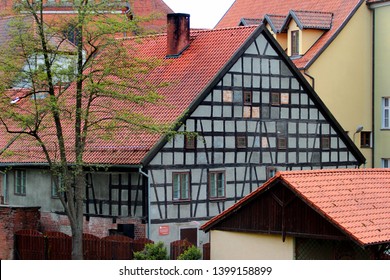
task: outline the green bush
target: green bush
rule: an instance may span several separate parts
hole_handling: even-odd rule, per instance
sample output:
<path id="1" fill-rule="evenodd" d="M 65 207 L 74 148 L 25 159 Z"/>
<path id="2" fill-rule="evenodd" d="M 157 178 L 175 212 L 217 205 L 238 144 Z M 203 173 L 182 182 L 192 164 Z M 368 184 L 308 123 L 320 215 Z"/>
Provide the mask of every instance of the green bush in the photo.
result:
<path id="1" fill-rule="evenodd" d="M 154 243 L 148 244 L 146 244 L 144 250 L 139 252 L 134 252 L 134 259 L 137 260 L 166 260 L 168 259 L 168 255 L 167 250 L 164 246 L 164 243 L 160 241 L 160 242 L 153 244 Z"/>
<path id="2" fill-rule="evenodd" d="M 178 260 L 200 260 L 202 256 L 200 249 L 193 245 L 190 247 L 181 254 L 178 258 Z"/>

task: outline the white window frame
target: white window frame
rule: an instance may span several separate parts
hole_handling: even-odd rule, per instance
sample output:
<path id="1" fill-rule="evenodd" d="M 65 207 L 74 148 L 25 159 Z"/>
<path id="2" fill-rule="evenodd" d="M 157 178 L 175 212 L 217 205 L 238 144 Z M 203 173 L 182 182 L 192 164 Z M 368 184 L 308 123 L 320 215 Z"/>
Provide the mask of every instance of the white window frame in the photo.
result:
<path id="1" fill-rule="evenodd" d="M 383 97 L 382 100 L 382 129 L 390 129 L 390 97 Z"/>
<path id="2" fill-rule="evenodd" d="M 20 170 L 15 170 L 15 174 L 14 181 L 15 179 L 14 186 L 14 191 L 15 195 L 19 195 L 24 196 L 26 195 L 26 179 L 27 173 L 26 175 L 26 170 L 18 169 Z"/>
<path id="3" fill-rule="evenodd" d="M 172 175 L 172 197 L 174 201 L 179 201 L 177 202 L 184 201 L 189 201 L 190 199 L 190 172 L 173 172 Z"/>
<path id="4" fill-rule="evenodd" d="M 390 159 L 386 158 L 382 158 L 381 163 L 381 167 L 384 168 L 390 168 Z"/>
<path id="5" fill-rule="evenodd" d="M 222 199 L 226 198 L 226 180 L 225 171 L 210 171 L 209 174 L 208 178 L 209 192 L 209 198 L 212 199 Z"/>

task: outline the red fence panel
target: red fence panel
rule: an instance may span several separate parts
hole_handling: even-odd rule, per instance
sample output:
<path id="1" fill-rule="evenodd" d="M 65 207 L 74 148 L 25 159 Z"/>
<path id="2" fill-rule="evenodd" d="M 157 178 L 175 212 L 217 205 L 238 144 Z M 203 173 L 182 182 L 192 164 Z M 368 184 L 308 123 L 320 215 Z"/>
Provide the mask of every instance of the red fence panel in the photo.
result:
<path id="1" fill-rule="evenodd" d="M 145 250 L 144 249 L 146 244 L 154 243 L 155 242 L 147 238 L 138 238 L 140 239 L 135 239 L 133 242 L 133 252 L 137 252 Z"/>
<path id="2" fill-rule="evenodd" d="M 191 243 L 186 239 L 184 240 L 180 240 L 174 241 L 170 243 L 170 256 L 171 260 L 177 260 L 180 255 L 186 250 L 194 244 Z"/>
<path id="3" fill-rule="evenodd" d="M 102 259 L 107 260 L 133 260 L 133 239 L 126 236 L 115 235 L 113 236 L 108 236 L 101 239 Z"/>
<path id="4" fill-rule="evenodd" d="M 26 260 L 45 260 L 45 240 L 43 234 L 35 230 L 21 230 L 15 233 L 15 251 L 17 259 Z"/>
<path id="5" fill-rule="evenodd" d="M 72 246 L 72 241 L 71 237 L 63 233 L 59 232 L 47 232 L 43 235 L 45 235 L 47 239 L 47 259 L 50 260 L 70 260 L 71 258 Z"/>
<path id="6" fill-rule="evenodd" d="M 101 239 L 98 237 L 91 234 L 83 234 L 83 252 L 84 260 L 98 260 L 102 259 L 101 246 Z"/>
<path id="7" fill-rule="evenodd" d="M 203 246 L 203 260 L 210 260 L 210 243 L 205 243 Z"/>

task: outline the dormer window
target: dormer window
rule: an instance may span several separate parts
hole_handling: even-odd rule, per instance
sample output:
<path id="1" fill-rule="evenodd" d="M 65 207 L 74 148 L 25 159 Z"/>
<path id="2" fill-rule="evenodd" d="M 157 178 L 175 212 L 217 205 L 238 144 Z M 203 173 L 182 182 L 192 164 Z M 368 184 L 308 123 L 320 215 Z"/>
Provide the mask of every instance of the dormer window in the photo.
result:
<path id="1" fill-rule="evenodd" d="M 296 30 L 291 32 L 291 56 L 298 56 L 299 54 L 299 30 Z"/>

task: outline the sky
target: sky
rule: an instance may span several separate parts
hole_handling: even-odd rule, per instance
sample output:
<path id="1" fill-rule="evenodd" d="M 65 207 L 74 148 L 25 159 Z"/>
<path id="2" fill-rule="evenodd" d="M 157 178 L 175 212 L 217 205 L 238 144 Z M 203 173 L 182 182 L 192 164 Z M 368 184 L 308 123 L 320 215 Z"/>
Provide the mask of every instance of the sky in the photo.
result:
<path id="1" fill-rule="evenodd" d="M 190 14 L 190 22 L 191 28 L 214 28 L 215 26 L 232 4 L 235 0 L 163 0 L 175 13 L 186 13 Z"/>

